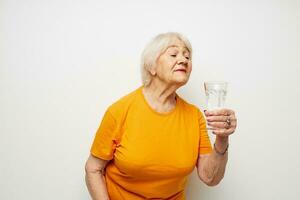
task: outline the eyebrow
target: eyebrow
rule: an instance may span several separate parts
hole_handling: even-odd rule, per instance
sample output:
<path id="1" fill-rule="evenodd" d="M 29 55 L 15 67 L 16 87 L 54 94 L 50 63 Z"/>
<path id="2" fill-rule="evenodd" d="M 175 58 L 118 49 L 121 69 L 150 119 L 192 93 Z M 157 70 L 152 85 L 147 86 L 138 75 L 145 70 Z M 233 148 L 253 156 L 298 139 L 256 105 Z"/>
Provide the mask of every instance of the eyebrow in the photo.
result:
<path id="1" fill-rule="evenodd" d="M 179 46 L 177 45 L 170 45 L 172 46 L 168 46 L 167 50 L 168 49 L 172 47 L 176 47 L 179 48 Z M 187 47 L 184 47 L 185 51 L 186 49 L 190 54 L 190 52 Z"/>

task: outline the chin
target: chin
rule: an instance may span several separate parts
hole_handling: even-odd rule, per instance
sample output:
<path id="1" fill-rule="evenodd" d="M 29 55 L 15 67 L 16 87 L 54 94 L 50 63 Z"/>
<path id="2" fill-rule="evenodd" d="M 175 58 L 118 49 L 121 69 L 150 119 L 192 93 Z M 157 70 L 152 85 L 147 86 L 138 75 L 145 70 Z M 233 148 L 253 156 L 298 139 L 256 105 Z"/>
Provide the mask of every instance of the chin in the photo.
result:
<path id="1" fill-rule="evenodd" d="M 178 79 L 173 82 L 176 82 L 176 84 L 181 85 L 181 86 L 186 84 L 188 81 L 188 79 Z"/>

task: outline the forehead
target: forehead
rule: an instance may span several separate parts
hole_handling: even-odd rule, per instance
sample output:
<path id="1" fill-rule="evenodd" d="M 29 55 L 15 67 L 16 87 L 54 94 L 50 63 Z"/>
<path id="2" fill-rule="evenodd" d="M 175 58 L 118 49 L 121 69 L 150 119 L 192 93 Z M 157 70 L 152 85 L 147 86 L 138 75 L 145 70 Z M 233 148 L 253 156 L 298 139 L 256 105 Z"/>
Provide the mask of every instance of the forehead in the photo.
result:
<path id="1" fill-rule="evenodd" d="M 184 42 L 176 38 L 177 39 L 172 40 L 168 46 L 166 50 L 169 51 L 167 50 L 171 50 L 180 49 L 184 51 L 188 51 L 189 53 L 189 51 Z"/>

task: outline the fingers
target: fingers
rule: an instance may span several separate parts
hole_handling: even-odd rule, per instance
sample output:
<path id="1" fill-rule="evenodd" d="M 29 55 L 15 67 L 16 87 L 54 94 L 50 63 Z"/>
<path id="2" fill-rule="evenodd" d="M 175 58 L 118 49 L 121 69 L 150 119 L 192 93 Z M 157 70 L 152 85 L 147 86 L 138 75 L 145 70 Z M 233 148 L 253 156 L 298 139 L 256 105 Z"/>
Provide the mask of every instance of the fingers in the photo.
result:
<path id="1" fill-rule="evenodd" d="M 236 118 L 232 115 L 230 116 L 211 116 L 206 118 L 207 122 L 208 125 L 218 128 L 229 128 L 231 126 L 236 126 L 237 122 Z M 230 124 L 227 123 L 228 119 L 230 122 Z"/>
<path id="2" fill-rule="evenodd" d="M 224 108 L 225 109 L 214 110 L 210 111 L 206 111 L 204 112 L 206 116 L 207 124 L 210 128 L 208 129 L 212 130 L 213 134 L 221 136 L 228 136 L 233 133 L 234 133 L 235 130 L 237 125 L 237 120 L 235 116 L 235 112 L 232 110 Z"/>
<path id="3" fill-rule="evenodd" d="M 231 135 L 233 132 L 234 134 L 235 128 L 233 127 L 229 129 L 214 129 L 213 128 L 212 133 L 218 136 L 222 136 L 223 137 Z"/>
<path id="4" fill-rule="evenodd" d="M 207 125 L 211 127 L 218 128 L 229 129 L 230 128 L 232 124 L 227 124 L 229 123 L 222 121 L 224 122 L 208 122 Z"/>
<path id="5" fill-rule="evenodd" d="M 205 115 L 208 116 L 218 116 L 222 115 L 225 116 L 229 116 L 235 113 L 233 112 L 235 111 L 225 108 L 221 109 L 213 110 L 209 111 L 205 111 Z"/>
<path id="6" fill-rule="evenodd" d="M 206 120 L 209 122 L 225 122 L 228 118 L 228 116 L 209 116 L 205 118 L 207 119 Z M 229 119 L 232 121 L 232 118 Z"/>

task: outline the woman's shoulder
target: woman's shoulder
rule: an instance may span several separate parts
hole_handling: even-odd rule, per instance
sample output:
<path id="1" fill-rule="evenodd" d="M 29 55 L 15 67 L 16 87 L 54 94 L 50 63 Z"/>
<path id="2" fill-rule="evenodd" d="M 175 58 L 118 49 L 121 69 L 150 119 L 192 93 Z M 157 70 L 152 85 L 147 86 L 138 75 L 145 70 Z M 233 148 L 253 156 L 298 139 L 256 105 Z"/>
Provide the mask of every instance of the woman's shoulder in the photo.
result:
<path id="1" fill-rule="evenodd" d="M 181 102 L 181 104 L 184 109 L 185 110 L 189 112 L 191 112 L 199 114 L 200 110 L 200 109 L 197 105 L 190 102 L 180 96 L 178 96 Z"/>
<path id="2" fill-rule="evenodd" d="M 184 99 L 180 97 L 183 107 L 186 113 L 188 113 L 188 115 L 193 115 L 199 119 L 203 119 L 204 116 L 202 112 L 201 113 L 202 108 L 197 106 L 196 104 L 191 103 Z"/>
<path id="3" fill-rule="evenodd" d="M 138 95 L 138 93 L 140 89 L 140 87 L 139 87 L 135 89 L 122 96 L 111 104 L 108 107 L 109 112 L 114 116 L 124 115 L 129 108 L 135 101 Z"/>

